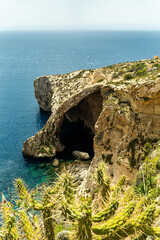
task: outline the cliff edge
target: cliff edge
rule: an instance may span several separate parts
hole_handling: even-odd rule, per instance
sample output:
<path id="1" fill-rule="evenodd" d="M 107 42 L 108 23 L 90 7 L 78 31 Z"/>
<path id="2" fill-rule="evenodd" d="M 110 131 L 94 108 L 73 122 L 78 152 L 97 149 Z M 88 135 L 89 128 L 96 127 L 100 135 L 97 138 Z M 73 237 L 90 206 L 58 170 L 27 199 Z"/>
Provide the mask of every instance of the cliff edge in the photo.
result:
<path id="1" fill-rule="evenodd" d="M 158 58 L 153 60 L 145 60 L 134 62 L 118 64 L 93 70 L 81 70 L 70 73 L 36 78 L 34 82 L 35 93 L 39 106 L 45 111 L 51 111 L 51 115 L 45 126 L 34 136 L 28 139 L 23 145 L 23 154 L 28 157 L 37 158 L 53 158 L 57 152 L 62 152 L 65 147 L 61 140 L 61 129 L 65 121 L 67 121 L 72 124 L 80 121 L 93 137 L 93 146 L 94 156 L 90 165 L 88 176 L 94 173 L 94 169 L 102 161 L 106 163 L 106 170 L 112 179 L 117 179 L 123 174 L 128 177 L 128 181 L 132 181 L 138 167 L 148 153 L 153 144 L 160 140 L 160 62 Z"/>

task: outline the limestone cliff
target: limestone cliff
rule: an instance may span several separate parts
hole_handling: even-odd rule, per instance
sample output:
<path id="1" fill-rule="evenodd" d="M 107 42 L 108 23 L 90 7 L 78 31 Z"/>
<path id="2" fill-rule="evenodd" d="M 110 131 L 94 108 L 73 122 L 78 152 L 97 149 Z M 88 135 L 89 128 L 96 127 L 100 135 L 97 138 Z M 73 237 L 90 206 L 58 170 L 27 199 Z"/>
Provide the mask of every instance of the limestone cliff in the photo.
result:
<path id="1" fill-rule="evenodd" d="M 89 171 L 89 177 L 94 172 L 94 168 L 103 160 L 106 164 L 106 169 L 109 175 L 115 179 L 119 178 L 120 175 L 124 174 L 128 176 L 128 180 L 132 180 L 137 168 L 153 144 L 160 139 L 160 63 L 158 58 L 153 60 L 145 60 L 129 63 L 118 64 L 93 70 L 81 70 L 66 74 L 40 77 L 34 80 L 35 94 L 40 107 L 46 111 L 51 111 L 51 115 L 45 126 L 34 136 L 28 139 L 23 146 L 23 154 L 29 157 L 38 158 L 51 158 L 55 156 L 57 152 L 63 151 L 64 147 L 60 140 L 60 133 L 62 124 L 65 117 L 70 122 L 76 122 L 80 119 L 86 128 L 91 132 L 94 137 L 94 157 L 92 160 Z"/>

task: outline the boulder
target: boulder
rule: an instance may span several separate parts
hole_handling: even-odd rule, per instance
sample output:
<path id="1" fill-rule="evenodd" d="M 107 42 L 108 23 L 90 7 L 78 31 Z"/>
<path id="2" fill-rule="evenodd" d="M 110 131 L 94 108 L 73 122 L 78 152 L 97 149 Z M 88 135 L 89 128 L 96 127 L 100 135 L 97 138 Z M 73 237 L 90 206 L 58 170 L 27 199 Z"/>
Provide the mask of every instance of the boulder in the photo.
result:
<path id="1" fill-rule="evenodd" d="M 154 237 L 150 236 L 149 236 L 145 239 L 147 240 L 151 240 L 156 239 Z"/>
<path id="2" fill-rule="evenodd" d="M 76 159 L 83 160 L 89 160 L 90 158 L 89 154 L 88 153 L 75 150 L 75 151 L 72 152 L 72 154 Z"/>
<path id="3" fill-rule="evenodd" d="M 53 167 L 58 167 L 59 165 L 59 159 L 55 158 L 53 161 Z"/>
<path id="4" fill-rule="evenodd" d="M 71 232 L 66 230 L 59 232 L 56 237 L 56 240 L 70 240 L 70 236 Z"/>

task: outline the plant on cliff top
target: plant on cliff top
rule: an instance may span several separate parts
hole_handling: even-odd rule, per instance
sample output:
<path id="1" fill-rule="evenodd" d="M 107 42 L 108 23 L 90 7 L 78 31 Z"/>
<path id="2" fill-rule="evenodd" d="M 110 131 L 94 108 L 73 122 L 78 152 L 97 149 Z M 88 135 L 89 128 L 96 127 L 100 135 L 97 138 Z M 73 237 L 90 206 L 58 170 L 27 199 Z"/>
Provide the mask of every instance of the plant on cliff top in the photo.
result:
<path id="1" fill-rule="evenodd" d="M 147 73 L 145 68 L 141 69 L 143 70 L 139 70 L 136 72 L 136 76 L 145 76 L 146 74 Z"/>
<path id="2" fill-rule="evenodd" d="M 124 75 L 124 80 L 129 80 L 134 78 L 133 74 L 128 73 Z"/>
<path id="3" fill-rule="evenodd" d="M 135 72 L 135 73 L 139 71 L 139 70 L 143 70 L 146 66 L 146 64 L 141 62 L 134 64 L 127 70 L 130 72 Z"/>

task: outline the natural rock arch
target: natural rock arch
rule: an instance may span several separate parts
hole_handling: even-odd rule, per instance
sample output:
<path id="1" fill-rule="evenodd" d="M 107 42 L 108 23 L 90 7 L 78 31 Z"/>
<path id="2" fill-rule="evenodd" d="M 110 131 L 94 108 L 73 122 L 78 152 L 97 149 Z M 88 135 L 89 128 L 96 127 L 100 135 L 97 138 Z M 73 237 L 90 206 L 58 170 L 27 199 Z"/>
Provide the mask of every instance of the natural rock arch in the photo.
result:
<path id="1" fill-rule="evenodd" d="M 60 131 L 63 121 L 65 117 L 71 122 L 75 122 L 81 120 L 84 124 L 90 130 L 93 135 L 95 134 L 95 130 L 94 126 L 102 110 L 102 106 L 101 85 L 96 85 L 85 88 L 77 94 L 72 97 L 68 98 L 64 103 L 57 107 L 52 113 L 49 119 L 44 127 L 34 136 L 30 138 L 24 143 L 23 148 L 23 154 L 28 157 L 35 158 L 50 158 L 56 155 L 57 152 L 62 152 L 64 149 L 64 145 L 60 141 Z"/>

